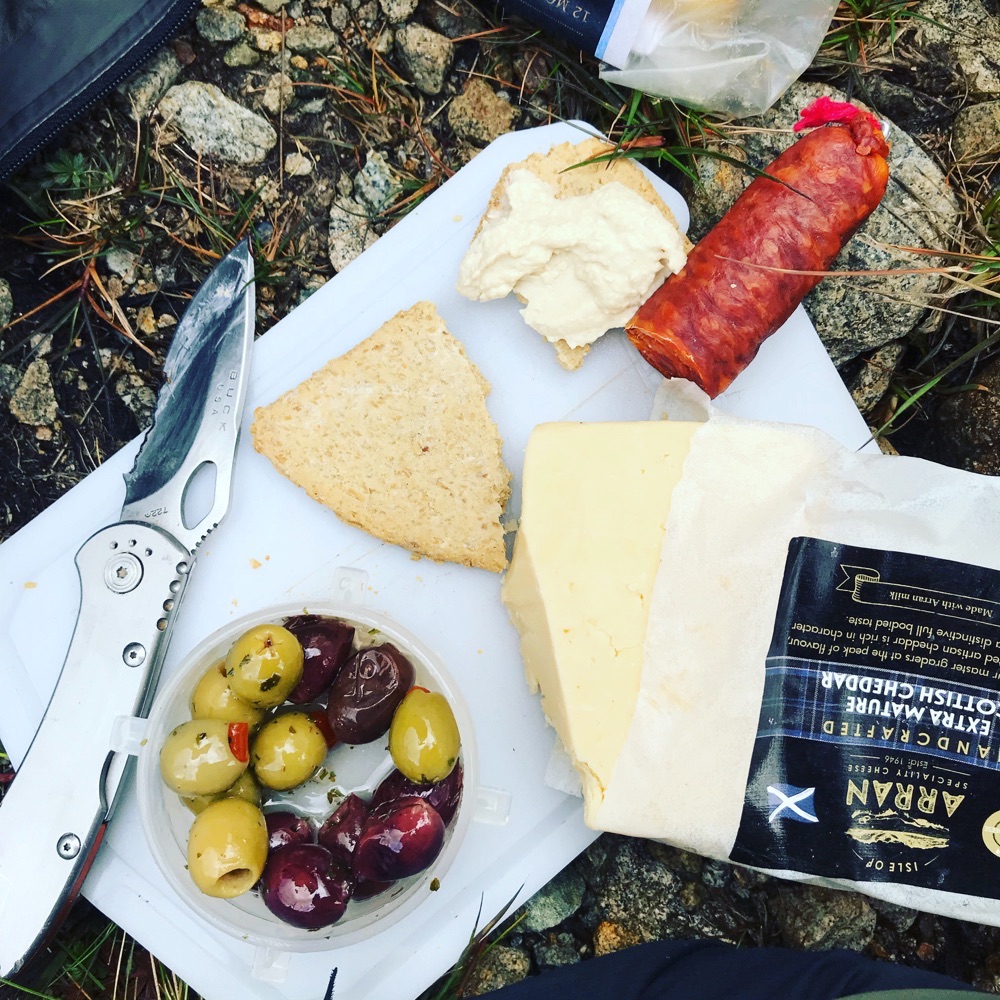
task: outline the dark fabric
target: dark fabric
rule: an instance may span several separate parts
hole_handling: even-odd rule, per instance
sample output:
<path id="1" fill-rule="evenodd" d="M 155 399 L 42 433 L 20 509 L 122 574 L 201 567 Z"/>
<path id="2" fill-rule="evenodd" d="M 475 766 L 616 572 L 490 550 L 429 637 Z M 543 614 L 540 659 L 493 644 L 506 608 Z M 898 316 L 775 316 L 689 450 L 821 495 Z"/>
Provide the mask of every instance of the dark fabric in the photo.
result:
<path id="1" fill-rule="evenodd" d="M 0 0 L 0 178 L 6 175 L 37 148 L 47 142 L 88 105 L 106 93 L 142 63 L 194 11 L 198 0 Z"/>
<path id="2" fill-rule="evenodd" d="M 491 994 L 499 1000 L 724 1000 L 839 1000 L 872 991 L 902 990 L 901 1000 L 919 989 L 945 990 L 950 996 L 980 995 L 964 984 L 941 975 L 869 959 L 849 951 L 802 952 L 776 948 L 738 948 L 711 942 L 674 941 L 645 944 L 562 968 L 549 970 Z"/>
<path id="3" fill-rule="evenodd" d="M 0 0 L 0 58 L 2 58 L 3 51 L 27 30 L 31 25 L 45 16 L 47 11 L 53 6 L 54 0 Z"/>

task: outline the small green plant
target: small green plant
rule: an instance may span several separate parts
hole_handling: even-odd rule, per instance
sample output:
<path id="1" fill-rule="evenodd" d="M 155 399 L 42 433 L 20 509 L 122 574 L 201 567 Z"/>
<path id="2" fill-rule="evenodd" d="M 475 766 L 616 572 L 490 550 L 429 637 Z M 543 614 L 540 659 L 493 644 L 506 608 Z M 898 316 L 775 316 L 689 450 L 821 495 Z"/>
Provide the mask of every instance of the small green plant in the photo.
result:
<path id="1" fill-rule="evenodd" d="M 919 5 L 918 0 L 841 0 L 820 50 L 827 56 L 841 60 L 849 65 L 864 70 L 868 65 L 870 52 L 894 45 L 901 29 L 909 20 L 920 16 L 917 11 Z"/>
<path id="2" fill-rule="evenodd" d="M 482 901 L 469 941 L 451 970 L 419 998 L 419 1000 L 458 1000 L 463 997 L 475 971 L 487 953 L 512 933 L 523 919 L 523 915 L 505 923 L 505 919 L 520 890 L 479 930 L 479 921 L 482 915 Z"/>

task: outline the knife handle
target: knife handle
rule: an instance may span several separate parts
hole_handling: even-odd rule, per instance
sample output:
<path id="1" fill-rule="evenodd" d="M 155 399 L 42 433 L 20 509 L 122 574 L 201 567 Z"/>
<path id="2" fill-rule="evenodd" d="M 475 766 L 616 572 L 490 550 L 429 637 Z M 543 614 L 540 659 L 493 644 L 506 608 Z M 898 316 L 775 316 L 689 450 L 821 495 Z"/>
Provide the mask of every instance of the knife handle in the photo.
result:
<path id="1" fill-rule="evenodd" d="M 177 606 L 182 597 L 193 558 L 189 551 L 161 529 L 135 522 L 122 522 L 102 529 L 85 542 L 75 557 L 81 584 L 80 611 L 67 656 L 39 728 L 0 808 L 0 977 L 14 973 L 53 929 L 78 893 L 132 758 L 112 745 L 115 722 L 122 717 L 147 715 Z"/>

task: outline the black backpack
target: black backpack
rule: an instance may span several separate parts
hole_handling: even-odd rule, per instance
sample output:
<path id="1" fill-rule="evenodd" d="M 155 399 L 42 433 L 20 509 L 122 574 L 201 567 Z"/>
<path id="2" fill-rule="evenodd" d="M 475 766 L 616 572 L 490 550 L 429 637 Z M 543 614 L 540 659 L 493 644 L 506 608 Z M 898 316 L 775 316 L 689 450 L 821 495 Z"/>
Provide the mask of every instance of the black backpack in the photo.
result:
<path id="1" fill-rule="evenodd" d="M 91 104 L 99 100 L 130 75 L 179 29 L 196 8 L 200 0 L 0 0 L 0 179 L 10 175 Z"/>

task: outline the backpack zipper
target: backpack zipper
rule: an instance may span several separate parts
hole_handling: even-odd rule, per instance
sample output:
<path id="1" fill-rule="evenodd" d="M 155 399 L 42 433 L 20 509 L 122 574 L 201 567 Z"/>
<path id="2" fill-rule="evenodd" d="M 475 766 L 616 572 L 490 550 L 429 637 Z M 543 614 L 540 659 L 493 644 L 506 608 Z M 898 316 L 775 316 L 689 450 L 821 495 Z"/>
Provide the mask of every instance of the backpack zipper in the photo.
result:
<path id="1" fill-rule="evenodd" d="M 140 68 L 156 50 L 178 31 L 184 22 L 200 4 L 201 0 L 179 0 L 154 22 L 134 44 L 84 88 L 33 126 L 31 130 L 0 156 L 0 181 L 4 180 L 26 163 L 36 152 L 44 147 L 85 110 L 94 105 Z"/>

